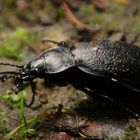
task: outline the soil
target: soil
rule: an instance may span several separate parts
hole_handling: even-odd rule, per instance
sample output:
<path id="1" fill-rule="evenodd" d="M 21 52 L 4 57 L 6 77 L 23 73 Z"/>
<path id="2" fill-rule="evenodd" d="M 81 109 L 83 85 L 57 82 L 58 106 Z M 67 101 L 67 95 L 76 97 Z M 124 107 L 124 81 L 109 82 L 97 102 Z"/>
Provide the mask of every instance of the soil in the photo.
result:
<path id="1" fill-rule="evenodd" d="M 54 0 L 50 1 L 44 0 L 31 0 L 30 2 L 27 0 L 8 0 L 4 1 L 0 1 L 0 52 L 0 62 L 15 64 L 25 64 L 36 58 L 45 50 L 54 46 L 52 43 L 42 43 L 42 39 L 48 39 L 56 41 L 64 41 L 68 43 L 70 47 L 76 47 L 79 42 L 88 42 L 96 40 L 104 40 L 123 41 L 132 42 L 140 47 L 140 39 L 139 35 L 140 31 L 140 1 L 132 0 L 92 0 L 86 1 L 78 0 L 76 1 L 72 0 L 68 1 Z M 14 81 L 12 78 L 0 83 L 0 139 L 10 139 L 17 140 L 21 139 L 26 140 L 80 140 L 86 139 L 111 140 L 140 140 L 140 119 L 136 118 L 113 103 L 107 100 L 101 99 L 93 96 L 92 98 L 82 91 L 78 90 L 71 85 L 59 86 L 52 83 L 46 79 L 37 78 L 33 81 L 36 85 L 36 94 L 35 99 L 31 107 L 22 106 L 22 97 L 19 95 L 25 94 L 25 100 L 28 104 L 32 99 L 32 93 L 30 85 L 27 82 L 24 90 L 17 95 L 13 94 L 9 97 L 8 93 L 14 86 Z M 9 66 L 0 66 L 0 71 L 16 70 L 17 69 Z M 132 101 L 136 106 L 140 99 L 132 100 Z M 38 119 L 31 123 L 27 123 L 34 118 Z M 8 48 L 14 48 L 13 50 Z"/>

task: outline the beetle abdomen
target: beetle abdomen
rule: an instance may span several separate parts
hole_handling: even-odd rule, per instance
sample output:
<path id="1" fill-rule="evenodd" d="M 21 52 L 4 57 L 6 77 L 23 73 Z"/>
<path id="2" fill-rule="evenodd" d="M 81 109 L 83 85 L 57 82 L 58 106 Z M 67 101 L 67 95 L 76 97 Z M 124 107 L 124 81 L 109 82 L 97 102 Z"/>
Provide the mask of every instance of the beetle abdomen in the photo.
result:
<path id="1" fill-rule="evenodd" d="M 117 41 L 113 42 L 108 40 L 101 40 L 103 41 L 98 41 L 91 43 L 87 44 L 82 44 L 82 46 L 75 49 L 72 52 L 75 58 L 77 65 L 84 69 L 84 68 L 87 70 L 96 72 L 96 69 L 98 72 L 109 73 L 115 75 L 120 74 L 126 72 L 128 72 L 132 74 L 136 72 L 136 71 L 140 71 L 140 48 L 139 48 L 136 46 L 129 43 Z"/>

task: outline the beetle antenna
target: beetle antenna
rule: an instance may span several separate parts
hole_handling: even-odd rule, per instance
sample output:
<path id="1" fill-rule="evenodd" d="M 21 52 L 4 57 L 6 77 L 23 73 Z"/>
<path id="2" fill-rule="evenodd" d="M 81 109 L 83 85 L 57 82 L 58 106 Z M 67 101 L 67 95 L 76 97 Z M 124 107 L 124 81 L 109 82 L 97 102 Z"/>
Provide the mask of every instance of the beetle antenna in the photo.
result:
<path id="1" fill-rule="evenodd" d="M 21 73 L 13 71 L 6 71 L 4 72 L 0 72 L 0 76 L 1 74 L 5 75 L 4 74 L 6 75 L 7 74 L 20 74 L 21 76 Z"/>
<path id="2" fill-rule="evenodd" d="M 61 43 L 53 40 L 46 39 L 42 39 L 42 42 L 43 44 L 49 42 L 59 45 L 57 44 Z"/>
<path id="3" fill-rule="evenodd" d="M 47 42 L 49 42 L 59 45 L 57 46 L 65 47 L 68 45 L 63 41 L 58 42 L 56 41 L 45 39 L 43 39 L 42 42 L 43 44 Z"/>
<path id="4" fill-rule="evenodd" d="M 24 66 L 15 64 L 6 63 L 0 63 L 0 65 L 8 66 L 21 68 L 22 67 Z"/>

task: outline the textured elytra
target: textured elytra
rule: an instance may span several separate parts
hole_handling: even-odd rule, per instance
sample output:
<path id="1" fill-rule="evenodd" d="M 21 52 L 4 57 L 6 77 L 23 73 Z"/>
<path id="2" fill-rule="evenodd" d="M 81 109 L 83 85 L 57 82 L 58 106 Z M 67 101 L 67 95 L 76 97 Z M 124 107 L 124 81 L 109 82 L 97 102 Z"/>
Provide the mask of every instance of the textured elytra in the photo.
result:
<path id="1" fill-rule="evenodd" d="M 82 46 L 75 49 L 71 52 L 73 53 L 78 66 L 79 66 L 84 69 L 85 68 L 88 73 L 88 70 L 90 71 L 96 71 L 106 73 L 106 72 L 111 74 L 116 75 L 121 73 L 128 72 L 132 74 L 136 72 L 136 71 L 140 71 L 140 48 L 130 43 L 115 41 L 117 42 L 113 42 L 108 40 L 101 40 L 103 41 L 98 41 L 91 43 L 90 42 L 88 46 L 86 43 L 86 46 L 82 45 Z"/>

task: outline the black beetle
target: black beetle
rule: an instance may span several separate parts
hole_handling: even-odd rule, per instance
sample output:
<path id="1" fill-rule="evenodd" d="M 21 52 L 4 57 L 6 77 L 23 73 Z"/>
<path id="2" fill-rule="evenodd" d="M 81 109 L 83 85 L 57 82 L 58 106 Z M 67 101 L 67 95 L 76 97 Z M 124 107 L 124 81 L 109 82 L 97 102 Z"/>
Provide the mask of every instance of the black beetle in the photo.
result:
<path id="1" fill-rule="evenodd" d="M 82 90 L 91 96 L 94 96 L 93 92 L 102 97 L 106 98 L 119 105 L 126 110 L 137 117 L 139 117 L 139 114 L 123 105 L 120 101 L 122 95 L 121 94 L 118 100 L 118 92 L 114 99 L 114 94 L 107 90 L 113 88 L 114 92 L 117 88 L 121 88 L 128 92 L 132 97 L 136 96 L 136 97 L 140 102 L 140 73 L 139 75 L 140 69 L 140 48 L 130 43 L 118 41 L 113 42 L 108 40 L 104 40 L 87 43 L 80 43 L 80 47 L 75 48 L 71 48 L 64 42 L 57 42 L 49 40 L 43 40 L 56 44 L 56 46 L 45 51 L 36 59 L 31 61 L 24 65 L 15 65 L 4 63 L 0 63 L 0 65 L 7 65 L 20 68 L 16 71 L 11 71 L 1 72 L 0 75 L 1 75 L 0 80 L 4 81 L 9 78 L 13 77 L 16 84 L 16 86 L 11 92 L 18 93 L 23 87 L 23 81 L 29 81 L 31 85 L 33 92 L 33 99 L 29 105 L 33 104 L 35 92 L 35 86 L 32 80 L 38 77 L 46 78 L 55 83 L 59 85 L 64 85 L 68 83 L 72 84 L 78 89 Z"/>

